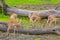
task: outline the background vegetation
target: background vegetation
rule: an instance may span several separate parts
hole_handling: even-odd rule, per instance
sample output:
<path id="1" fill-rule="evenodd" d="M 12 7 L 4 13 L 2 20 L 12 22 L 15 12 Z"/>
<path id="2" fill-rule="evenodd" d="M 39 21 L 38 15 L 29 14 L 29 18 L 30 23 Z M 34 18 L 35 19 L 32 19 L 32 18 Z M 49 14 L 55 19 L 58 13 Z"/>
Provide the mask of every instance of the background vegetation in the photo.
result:
<path id="1" fill-rule="evenodd" d="M 6 4 L 7 4 L 11 7 L 14 7 L 16 5 L 20 5 L 33 4 L 56 4 L 60 3 L 60 0 L 5 0 Z M 27 17 L 23 17 L 19 16 L 19 19 L 22 19 L 23 23 L 23 26 L 22 27 L 26 29 L 28 29 L 26 28 L 30 29 L 31 25 L 30 21 L 29 23 L 29 18 Z M 8 22 L 9 20 L 10 15 L 7 15 L 5 16 L 2 9 L 2 13 L 0 13 L 0 21 L 3 21 Z M 47 37 L 51 38 L 52 40 L 54 36 L 56 38 L 57 38 L 59 37 L 55 35 L 51 36 L 53 35 L 47 35 Z M 39 28 L 40 27 L 41 28 L 39 24 L 36 22 L 36 27 L 35 28 Z M 35 40 L 42 40 L 40 38 L 36 38 Z M 44 20 L 45 22 L 46 24 L 46 20 Z M 0 4 L 1 6 L 1 2 Z M 23 7 L 23 6 L 22 5 L 22 7 Z M 28 24 L 28 25 L 27 26 L 27 24 Z M 59 24 L 59 26 L 60 26 L 60 25 Z M 28 27 L 28 26 L 29 26 L 30 27 Z M 38 26 L 39 27 L 37 27 L 37 26 Z M 47 29 L 47 26 L 46 27 Z M 30 35 L 29 34 L 29 36 L 30 36 Z M 39 34 L 39 36 L 40 36 L 40 35 Z M 21 39 L 21 36 L 20 37 Z M 24 37 L 25 37 L 25 36 L 24 35 Z M 42 37 L 42 36 L 41 35 L 41 37 Z M 29 39 L 28 38 L 28 40 L 29 40 Z M 59 40 L 60 40 L 60 39 L 59 38 Z M 45 37 L 46 37 L 46 36 L 45 36 Z"/>
<path id="2" fill-rule="evenodd" d="M 5 0 L 6 2 L 6 4 L 10 5 L 8 6 L 13 6 L 19 4 L 56 4 L 60 3 L 60 0 Z"/>

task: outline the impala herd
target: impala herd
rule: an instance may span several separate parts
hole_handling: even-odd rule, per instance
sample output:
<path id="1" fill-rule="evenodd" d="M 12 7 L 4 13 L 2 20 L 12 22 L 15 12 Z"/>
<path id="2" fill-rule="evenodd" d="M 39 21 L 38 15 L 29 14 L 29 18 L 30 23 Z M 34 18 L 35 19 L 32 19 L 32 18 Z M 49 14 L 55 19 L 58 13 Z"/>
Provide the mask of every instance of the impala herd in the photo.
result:
<path id="1" fill-rule="evenodd" d="M 16 13 L 12 13 L 9 20 L 8 24 L 7 33 L 9 33 L 9 31 L 13 25 L 14 29 L 14 34 L 16 30 L 17 32 L 18 30 L 17 29 L 17 25 L 20 25 L 21 23 L 22 22 L 17 20 L 18 16 Z M 37 13 L 33 14 L 32 13 L 27 16 L 29 17 L 31 24 L 32 22 L 32 27 L 34 27 L 35 22 L 38 21 L 42 24 L 40 25 L 43 26 L 44 25 L 42 19 L 42 17 L 38 14 Z M 49 27 L 50 27 L 53 22 L 54 22 L 55 26 L 56 24 L 56 16 L 54 15 L 49 15 L 48 18 L 47 23 Z"/>

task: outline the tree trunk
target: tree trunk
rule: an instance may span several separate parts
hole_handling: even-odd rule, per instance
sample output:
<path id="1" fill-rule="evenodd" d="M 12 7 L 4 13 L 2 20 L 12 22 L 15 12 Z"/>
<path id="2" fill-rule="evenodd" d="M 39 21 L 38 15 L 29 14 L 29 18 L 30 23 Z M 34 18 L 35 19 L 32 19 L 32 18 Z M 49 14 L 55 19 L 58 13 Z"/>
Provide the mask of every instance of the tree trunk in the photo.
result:
<path id="1" fill-rule="evenodd" d="M 50 10 L 44 10 L 36 11 L 26 10 L 15 8 L 8 8 L 7 10 L 9 15 L 10 14 L 13 12 L 14 12 L 19 15 L 23 16 L 27 16 L 32 13 L 34 13 L 32 14 L 36 13 L 42 16 L 43 18 L 48 16 L 49 15 L 54 15 L 58 17 L 60 17 L 60 9 L 59 11 L 57 10 L 52 9 Z"/>
<path id="2" fill-rule="evenodd" d="M 2 4 L 3 8 L 3 11 L 6 16 L 8 5 L 5 4 L 5 0 L 0 0 Z"/>
<path id="3" fill-rule="evenodd" d="M 57 16 L 58 17 L 60 17 L 60 9 L 59 11 L 57 10 L 56 10 L 60 5 L 58 3 L 58 6 L 54 9 L 48 10 L 44 10 L 36 11 L 24 10 L 16 8 L 10 8 L 7 4 L 6 6 L 5 0 L 1 0 L 3 7 L 4 13 L 6 16 L 7 10 L 10 15 L 12 13 L 10 12 L 15 12 L 19 15 L 23 16 L 27 16 L 33 12 L 34 13 L 36 13 L 42 16 L 42 18 L 44 18 L 48 16 L 48 15 L 52 15 L 53 14 Z"/>

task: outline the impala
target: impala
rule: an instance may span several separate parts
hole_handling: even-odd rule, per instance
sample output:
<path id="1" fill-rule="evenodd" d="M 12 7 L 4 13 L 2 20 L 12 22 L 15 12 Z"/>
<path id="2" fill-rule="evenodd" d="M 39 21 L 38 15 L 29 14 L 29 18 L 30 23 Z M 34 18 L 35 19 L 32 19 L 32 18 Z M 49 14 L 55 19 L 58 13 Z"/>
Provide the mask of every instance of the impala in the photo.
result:
<path id="1" fill-rule="evenodd" d="M 43 25 L 41 16 L 39 14 L 35 13 L 35 14 L 32 13 L 30 14 L 29 15 L 30 22 L 32 22 L 32 26 L 34 27 L 35 22 L 38 21 Z"/>
<path id="2" fill-rule="evenodd" d="M 14 34 L 17 30 L 18 33 L 17 26 L 21 24 L 21 22 L 16 20 L 17 18 L 17 14 L 13 13 L 12 15 L 11 13 L 10 19 L 8 23 L 7 34 L 9 34 L 9 29 L 10 31 L 11 27 L 14 27 Z"/>
<path id="3" fill-rule="evenodd" d="M 56 18 L 58 18 L 54 15 L 50 15 L 49 14 L 47 23 L 49 26 L 49 28 L 54 21 L 55 26 L 56 24 Z"/>

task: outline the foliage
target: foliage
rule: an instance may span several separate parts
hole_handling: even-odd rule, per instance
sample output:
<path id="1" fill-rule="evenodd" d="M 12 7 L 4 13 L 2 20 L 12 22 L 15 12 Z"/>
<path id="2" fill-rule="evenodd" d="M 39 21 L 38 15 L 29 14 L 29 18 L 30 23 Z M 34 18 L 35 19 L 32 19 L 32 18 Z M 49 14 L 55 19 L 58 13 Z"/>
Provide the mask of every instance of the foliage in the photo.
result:
<path id="1" fill-rule="evenodd" d="M 22 0 L 24 1 L 20 0 L 6 0 L 6 4 L 9 4 L 7 5 L 12 6 L 20 4 L 20 5 L 23 4 L 56 4 L 60 3 L 60 0 Z"/>
<path id="2" fill-rule="evenodd" d="M 6 16 L 2 13 L 0 13 L 0 21 L 8 21 L 9 20 L 9 16 L 8 15 Z"/>
<path id="3" fill-rule="evenodd" d="M 41 38 L 35 38 L 35 40 L 41 40 Z"/>

